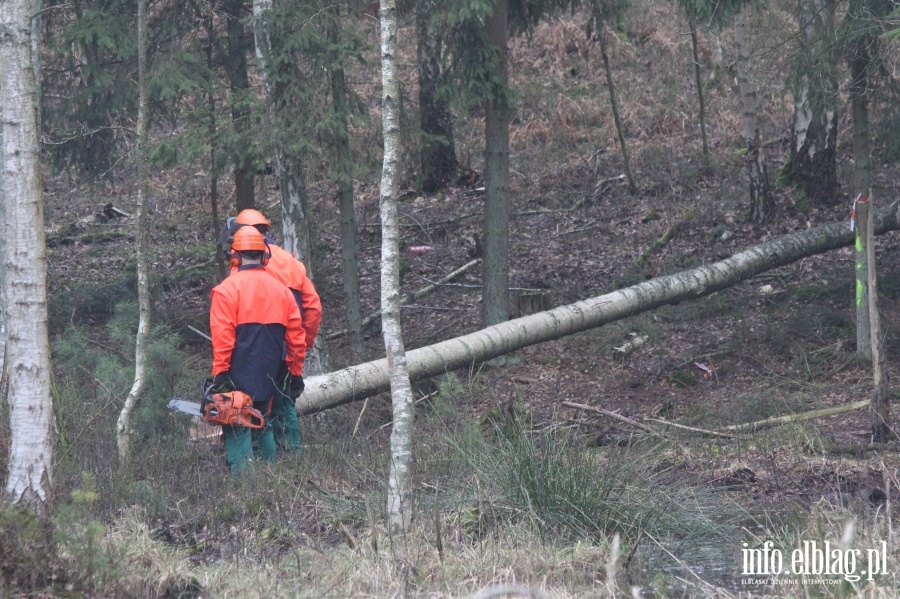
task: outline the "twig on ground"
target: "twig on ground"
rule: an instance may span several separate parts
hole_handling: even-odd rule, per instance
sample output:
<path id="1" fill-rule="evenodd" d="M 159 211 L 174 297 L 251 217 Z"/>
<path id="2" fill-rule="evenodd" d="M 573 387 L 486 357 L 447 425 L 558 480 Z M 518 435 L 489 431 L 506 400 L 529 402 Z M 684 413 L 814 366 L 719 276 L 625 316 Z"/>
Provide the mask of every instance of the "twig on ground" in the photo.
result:
<path id="1" fill-rule="evenodd" d="M 653 418 L 648 418 L 647 420 L 661 423 L 665 425 L 695 433 L 718 437 L 732 439 L 737 435 L 714 431 L 688 426 L 676 423 L 661 419 Z"/>
<path id="2" fill-rule="evenodd" d="M 804 421 L 845 413 L 865 407 L 871 403 L 869 399 L 841 406 L 812 411 L 796 414 L 791 414 L 748 423 L 727 426 L 722 430 L 733 431 L 756 431 L 781 424 Z"/>
<path id="3" fill-rule="evenodd" d="M 368 396 L 365 400 L 357 419 L 351 437 L 355 437 L 357 433 L 363 416 L 367 408 L 369 401 Z"/>
<path id="4" fill-rule="evenodd" d="M 665 437 L 650 427 L 634 420 L 616 413 L 598 407 L 564 401 L 562 405 L 578 409 L 596 412 L 606 416 L 626 423 L 639 429 L 656 436 Z"/>
<path id="5" fill-rule="evenodd" d="M 649 246 L 638 258 L 635 262 L 634 266 L 640 268 L 650 256 L 669 242 L 674 236 L 680 227 L 680 224 L 675 224 L 668 228 L 661 237 L 660 237 Z"/>

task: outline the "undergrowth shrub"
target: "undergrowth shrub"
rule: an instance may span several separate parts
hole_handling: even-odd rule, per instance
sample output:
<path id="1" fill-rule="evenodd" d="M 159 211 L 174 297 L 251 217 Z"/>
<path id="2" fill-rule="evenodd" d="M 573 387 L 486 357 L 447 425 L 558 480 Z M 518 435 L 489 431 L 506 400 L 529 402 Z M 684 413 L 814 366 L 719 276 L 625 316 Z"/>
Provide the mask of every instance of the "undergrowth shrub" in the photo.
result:
<path id="1" fill-rule="evenodd" d="M 132 273 L 106 283 L 94 284 L 86 282 L 70 285 L 51 294 L 48 300 L 48 326 L 51 336 L 64 332 L 67 326 L 74 326 L 104 323 L 115 314 L 117 305 L 125 298 L 131 301 L 136 301 L 136 276 Z"/>
<path id="2" fill-rule="evenodd" d="M 55 379 L 55 405 L 60 433 L 60 466 L 57 473 L 57 483 L 64 489 L 78 486 L 83 469 L 92 472 L 101 491 L 100 510 L 114 509 L 122 502 L 137 497 L 150 512 L 159 513 L 158 500 L 154 497 L 163 490 L 153 486 L 134 490 L 128 477 L 118 471 L 115 425 L 123 402 L 133 384 L 135 335 L 138 321 L 137 306 L 132 302 L 121 302 L 116 305 L 114 316 L 100 330 L 72 326 L 52 344 Z M 151 328 L 147 354 L 147 376 L 141 401 L 132 418 L 133 440 L 137 448 L 132 471 L 134 478 L 157 478 L 182 471 L 180 464 L 186 455 L 188 418 L 175 418 L 165 405 L 175 395 L 198 399 L 199 379 L 206 370 L 199 362 L 200 358 L 185 351 L 179 335 L 164 324 L 157 324 Z"/>
<path id="3" fill-rule="evenodd" d="M 91 592 L 98 588 L 106 588 L 117 576 L 116 560 L 109 554 L 104 538 L 107 528 L 94 517 L 94 505 L 98 498 L 95 479 L 89 472 L 83 472 L 80 486 L 71 492 L 71 502 L 61 505 L 53 519 L 54 535 L 60 558 L 66 568 L 70 584 Z"/>
<path id="4" fill-rule="evenodd" d="M 583 447 L 576 438 L 557 430 L 535 433 L 525 429 L 520 419 L 497 426 L 493 434 L 488 436 L 471 431 L 451 442 L 470 467 L 477 487 L 492 496 L 492 502 L 513 507 L 518 517 L 523 516 L 543 533 L 581 539 L 602 539 L 618 532 L 627 544 L 637 543 L 644 534 L 654 538 L 689 542 L 701 538 L 713 538 L 724 534 L 730 515 L 725 507 L 688 485 L 665 467 L 657 468 L 663 459 L 651 450 L 629 449 L 603 450 Z"/>
<path id="5" fill-rule="evenodd" d="M 0 502 L 0 596 L 6 597 L 16 591 L 28 592 L 45 587 L 52 579 L 55 570 L 52 549 L 50 529 L 30 512 L 16 505 L 5 502 Z"/>

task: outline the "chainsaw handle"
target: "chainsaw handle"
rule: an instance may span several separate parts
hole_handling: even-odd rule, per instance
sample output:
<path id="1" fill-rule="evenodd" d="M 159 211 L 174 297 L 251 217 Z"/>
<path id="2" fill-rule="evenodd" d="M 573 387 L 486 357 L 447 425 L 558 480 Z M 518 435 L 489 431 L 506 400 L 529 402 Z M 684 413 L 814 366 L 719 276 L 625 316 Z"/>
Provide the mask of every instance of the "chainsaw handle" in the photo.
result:
<path id="1" fill-rule="evenodd" d="M 240 424 L 248 428 L 260 429 L 265 427 L 265 419 L 260 411 L 254 408 L 246 408 L 241 415 L 243 422 Z"/>

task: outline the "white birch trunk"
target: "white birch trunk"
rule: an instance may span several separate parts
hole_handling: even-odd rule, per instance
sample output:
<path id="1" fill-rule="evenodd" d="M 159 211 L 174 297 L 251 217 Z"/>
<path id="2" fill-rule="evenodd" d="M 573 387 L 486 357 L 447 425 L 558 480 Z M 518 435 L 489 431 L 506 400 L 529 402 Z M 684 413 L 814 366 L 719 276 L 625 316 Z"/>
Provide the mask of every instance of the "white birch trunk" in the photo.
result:
<path id="1" fill-rule="evenodd" d="M 397 196 L 399 187 L 398 172 L 401 146 L 398 109 L 399 89 L 396 70 L 397 19 L 396 0 L 380 0 L 382 82 L 382 113 L 384 150 L 380 197 L 382 232 L 381 295 L 382 330 L 386 353 L 387 371 L 392 398 L 393 422 L 390 441 L 391 457 L 388 487 L 387 513 L 389 528 L 406 531 L 412 519 L 411 490 L 411 479 L 413 463 L 412 448 L 414 405 L 400 320 L 399 231 Z"/>
<path id="2" fill-rule="evenodd" d="M 0 406 L 5 401 L 6 377 L 6 351 L 8 335 L 7 323 L 6 278 L 6 257 L 7 245 L 6 241 L 8 234 L 5 226 L 6 222 L 5 213 L 5 187 L 3 175 L 4 169 L 0 169 L 0 219 L 0 266 Z M 2 147 L 2 127 L 0 127 L 0 147 Z"/>
<path id="3" fill-rule="evenodd" d="M 870 407 L 870 414 L 872 421 L 872 442 L 886 442 L 892 437 L 892 427 L 890 411 L 890 397 L 891 391 L 889 374 L 886 365 L 886 352 L 878 305 L 877 267 L 876 266 L 873 230 L 874 204 L 871 198 L 867 216 L 866 243 L 868 280 L 869 326 L 871 338 L 871 354 L 874 386 Z"/>
<path id="4" fill-rule="evenodd" d="M 35 90 L 36 123 L 36 127 L 39 143 L 41 138 L 42 106 L 41 84 L 42 78 L 42 20 L 41 16 L 42 6 L 42 0 L 32 0 L 32 6 L 31 11 L 33 16 L 31 21 L 32 35 L 31 41 L 32 49 L 32 67 L 34 72 Z"/>
<path id="5" fill-rule="evenodd" d="M 804 257 L 852 245 L 855 236 L 843 221 L 786 236 L 741 252 L 722 261 L 680 273 L 656 278 L 635 286 L 496 325 L 433 345 L 409 351 L 406 355 L 409 375 L 412 380 L 420 380 L 491 359 L 522 348 L 587 330 L 671 303 L 705 296 L 726 288 L 757 274 L 791 263 Z M 371 396 L 389 389 L 388 363 L 381 359 L 306 380 L 306 389 L 296 405 L 302 413 L 314 412 Z M 874 234 L 900 229 L 900 218 L 896 204 L 878 215 Z"/>
<path id="6" fill-rule="evenodd" d="M 131 460 L 131 418 L 143 395 L 147 373 L 147 348 L 150 329 L 149 248 L 146 211 L 147 195 L 147 172 L 145 154 L 147 129 L 146 24 L 146 12 L 147 0 L 137 0 L 138 60 L 138 75 L 139 97 L 135 150 L 138 178 L 138 195 L 135 221 L 137 248 L 136 253 L 139 314 L 139 323 L 136 335 L 135 358 L 135 375 L 132 387 L 117 420 L 117 442 L 120 464 L 126 466 Z"/>
<path id="7" fill-rule="evenodd" d="M 51 428 L 53 415 L 50 382 L 50 362 L 47 323 L 47 272 L 40 160 L 36 123 L 35 88 L 31 42 L 31 2 L 27 0 L 6 0 L 0 3 L 0 72 L 0 126 L 2 130 L 2 162 L 6 209 L 7 273 L 9 404 L 11 440 L 5 489 L 9 499 L 42 516 L 48 515 L 51 496 L 53 451 Z"/>
<path id="8" fill-rule="evenodd" d="M 831 0 L 797 0 L 798 37 L 799 47 L 794 60 L 794 114 L 791 151 L 787 167 L 792 182 L 799 184 L 810 202 L 836 203 L 838 188 L 836 154 L 838 118 L 837 109 L 838 89 L 835 44 L 835 2 Z"/>

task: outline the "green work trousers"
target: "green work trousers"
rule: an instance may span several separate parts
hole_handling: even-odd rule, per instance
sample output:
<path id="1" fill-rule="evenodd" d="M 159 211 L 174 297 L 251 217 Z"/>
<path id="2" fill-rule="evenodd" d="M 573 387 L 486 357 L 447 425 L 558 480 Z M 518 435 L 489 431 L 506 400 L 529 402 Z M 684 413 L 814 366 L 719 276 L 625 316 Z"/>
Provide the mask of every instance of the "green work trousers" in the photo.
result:
<path id="1" fill-rule="evenodd" d="M 234 476 L 252 469 L 253 459 L 261 461 L 272 461 L 275 457 L 275 446 L 272 426 L 268 421 L 262 429 L 254 429 L 238 426 L 223 426 L 223 433 L 226 449 L 226 459 L 231 475 Z"/>
<path id="2" fill-rule="evenodd" d="M 274 437 L 274 443 L 279 452 L 298 455 L 302 454 L 302 439 L 294 400 L 289 397 L 286 383 L 273 400 L 272 409 L 267 421 L 271 424 Z"/>

